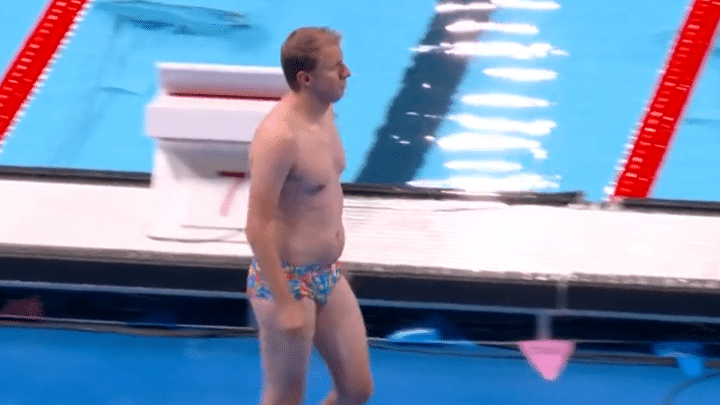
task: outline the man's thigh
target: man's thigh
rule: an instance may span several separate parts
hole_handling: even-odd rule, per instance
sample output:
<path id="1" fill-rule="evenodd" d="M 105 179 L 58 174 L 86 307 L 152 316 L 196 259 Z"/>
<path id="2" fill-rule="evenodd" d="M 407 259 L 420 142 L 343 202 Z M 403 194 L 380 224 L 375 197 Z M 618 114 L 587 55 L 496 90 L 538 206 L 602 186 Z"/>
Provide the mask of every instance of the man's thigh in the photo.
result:
<path id="1" fill-rule="evenodd" d="M 363 318 L 356 298 L 345 277 L 340 277 L 325 305 L 319 309 L 316 320 L 315 333 L 315 345 L 326 363 L 332 375 L 338 394 L 343 395 L 343 391 L 348 391 L 368 389 L 372 386 L 366 330 Z"/>
<path id="2" fill-rule="evenodd" d="M 295 390 L 304 385 L 306 372 L 313 343 L 316 306 L 312 300 L 302 299 L 311 326 L 306 333 L 299 335 L 291 335 L 280 330 L 276 313 L 275 301 L 255 298 L 250 300 L 257 322 L 263 372 L 263 378 L 265 395 L 284 397 L 289 392 Z"/>

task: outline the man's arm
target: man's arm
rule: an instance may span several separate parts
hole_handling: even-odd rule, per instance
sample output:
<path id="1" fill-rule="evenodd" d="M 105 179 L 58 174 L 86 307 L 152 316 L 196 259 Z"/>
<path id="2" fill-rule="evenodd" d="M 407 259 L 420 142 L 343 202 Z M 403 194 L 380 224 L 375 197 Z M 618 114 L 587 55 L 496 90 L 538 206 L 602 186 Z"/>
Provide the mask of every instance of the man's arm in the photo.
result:
<path id="1" fill-rule="evenodd" d="M 296 160 L 297 152 L 297 146 L 292 136 L 286 133 L 275 131 L 266 127 L 261 127 L 256 134 L 252 145 L 250 165 L 250 186 L 246 232 L 247 238 L 253 252 L 255 260 L 261 270 L 275 300 L 279 306 L 284 306 L 293 302 L 294 300 L 288 289 L 277 247 L 278 245 L 271 230 L 272 222 L 276 220 L 275 216 L 278 210 L 279 196 L 285 181 Z"/>

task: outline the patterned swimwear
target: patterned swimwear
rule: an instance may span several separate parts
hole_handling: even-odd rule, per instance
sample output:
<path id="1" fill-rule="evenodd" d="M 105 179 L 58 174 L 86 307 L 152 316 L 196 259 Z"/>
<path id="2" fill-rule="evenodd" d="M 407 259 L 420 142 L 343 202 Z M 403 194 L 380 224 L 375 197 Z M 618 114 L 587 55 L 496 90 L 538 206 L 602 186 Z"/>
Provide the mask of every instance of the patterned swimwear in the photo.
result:
<path id="1" fill-rule="evenodd" d="M 284 263 L 283 266 L 287 276 L 288 288 L 296 300 L 306 297 L 312 299 L 317 303 L 321 305 L 325 304 L 333 288 L 337 282 L 340 276 L 340 271 L 337 263 L 333 264 L 329 267 L 325 265 L 317 265 L 295 266 Z M 250 298 L 272 299 L 272 295 L 268 287 L 262 277 L 261 272 L 256 262 L 253 261 L 249 270 L 247 282 L 247 291 Z"/>

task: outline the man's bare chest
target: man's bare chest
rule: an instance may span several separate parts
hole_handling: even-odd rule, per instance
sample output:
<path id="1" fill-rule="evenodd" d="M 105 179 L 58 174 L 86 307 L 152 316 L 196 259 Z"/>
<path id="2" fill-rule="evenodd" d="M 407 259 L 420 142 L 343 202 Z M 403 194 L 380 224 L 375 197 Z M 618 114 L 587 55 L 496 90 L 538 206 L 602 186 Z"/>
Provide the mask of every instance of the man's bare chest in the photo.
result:
<path id="1" fill-rule="evenodd" d="M 344 152 L 341 140 L 336 130 L 330 129 L 324 131 L 313 133 L 305 133 L 298 137 L 297 142 L 298 152 L 295 166 L 292 168 L 289 180 L 305 183 L 311 187 L 315 185 L 322 185 L 338 181 L 345 168 L 346 164 Z"/>

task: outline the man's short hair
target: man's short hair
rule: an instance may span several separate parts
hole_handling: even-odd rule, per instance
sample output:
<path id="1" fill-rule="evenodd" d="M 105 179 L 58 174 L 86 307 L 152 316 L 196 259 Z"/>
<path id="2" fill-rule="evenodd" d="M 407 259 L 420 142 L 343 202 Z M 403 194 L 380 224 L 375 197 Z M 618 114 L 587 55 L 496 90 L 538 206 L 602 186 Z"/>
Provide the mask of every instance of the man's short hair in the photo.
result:
<path id="1" fill-rule="evenodd" d="M 285 77 L 290 88 L 296 92 L 300 90 L 300 84 L 297 80 L 297 73 L 301 71 L 312 73 L 317 66 L 320 50 L 326 46 L 331 45 L 338 45 L 341 40 L 341 35 L 337 32 L 327 27 L 304 27 L 294 30 L 287 38 L 281 48 L 281 64 Z"/>

